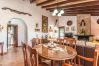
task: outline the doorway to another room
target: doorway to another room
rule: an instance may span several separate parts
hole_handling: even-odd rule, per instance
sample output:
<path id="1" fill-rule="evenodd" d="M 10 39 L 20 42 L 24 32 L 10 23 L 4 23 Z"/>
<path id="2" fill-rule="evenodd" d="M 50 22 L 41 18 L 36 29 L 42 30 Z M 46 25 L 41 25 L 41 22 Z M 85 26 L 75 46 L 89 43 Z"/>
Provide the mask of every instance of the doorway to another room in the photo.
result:
<path id="1" fill-rule="evenodd" d="M 27 35 L 27 26 L 25 22 L 23 22 L 25 21 L 19 18 L 12 18 L 12 19 L 8 21 L 7 28 L 7 50 L 11 49 L 12 48 L 16 48 L 22 46 L 21 42 L 22 42 L 26 43 L 28 38 Z"/>
<path id="2" fill-rule="evenodd" d="M 64 27 L 59 27 L 59 38 L 64 38 L 65 34 L 64 36 L 65 32 L 65 27 L 63 26 Z"/>
<path id="3" fill-rule="evenodd" d="M 8 24 L 7 27 L 7 41 L 8 39 L 7 44 L 8 44 L 8 48 L 14 47 L 18 47 L 18 25 L 16 25 Z"/>

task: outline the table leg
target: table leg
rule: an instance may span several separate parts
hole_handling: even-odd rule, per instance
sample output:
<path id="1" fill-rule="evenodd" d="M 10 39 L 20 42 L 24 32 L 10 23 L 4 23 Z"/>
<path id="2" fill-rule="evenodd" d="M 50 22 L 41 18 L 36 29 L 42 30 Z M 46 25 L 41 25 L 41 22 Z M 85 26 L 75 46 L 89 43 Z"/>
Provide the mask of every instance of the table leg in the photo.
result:
<path id="1" fill-rule="evenodd" d="M 1 50 L 3 56 L 3 46 L 3 44 L 1 48 L 2 48 Z"/>
<path id="2" fill-rule="evenodd" d="M 55 66 L 53 64 L 53 60 L 51 60 L 51 66 Z"/>

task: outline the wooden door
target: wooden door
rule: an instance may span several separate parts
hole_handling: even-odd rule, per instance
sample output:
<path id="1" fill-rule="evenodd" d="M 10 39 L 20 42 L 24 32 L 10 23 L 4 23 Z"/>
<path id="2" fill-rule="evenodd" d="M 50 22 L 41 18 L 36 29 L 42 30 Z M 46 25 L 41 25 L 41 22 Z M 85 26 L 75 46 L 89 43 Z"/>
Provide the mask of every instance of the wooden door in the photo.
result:
<path id="1" fill-rule="evenodd" d="M 18 26 L 16 24 L 14 27 L 14 47 L 18 47 Z"/>

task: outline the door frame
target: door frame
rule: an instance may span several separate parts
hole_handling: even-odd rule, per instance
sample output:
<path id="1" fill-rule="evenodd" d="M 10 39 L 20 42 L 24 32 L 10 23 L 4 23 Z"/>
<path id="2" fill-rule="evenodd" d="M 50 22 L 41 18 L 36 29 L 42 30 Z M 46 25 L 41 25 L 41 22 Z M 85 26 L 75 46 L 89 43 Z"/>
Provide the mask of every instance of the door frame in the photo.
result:
<path id="1" fill-rule="evenodd" d="M 14 40 L 16 40 L 16 43 L 13 47 L 18 47 L 18 25 L 11 24 L 7 24 L 7 52 L 8 50 L 9 45 L 8 42 L 8 28 L 9 26 L 13 26 L 16 27 L 16 39 L 14 37 Z"/>
<path id="2" fill-rule="evenodd" d="M 59 29 L 59 39 L 60 37 L 60 29 L 62 29 L 63 27 L 64 31 L 64 35 L 65 33 L 65 26 L 58 27 Z"/>

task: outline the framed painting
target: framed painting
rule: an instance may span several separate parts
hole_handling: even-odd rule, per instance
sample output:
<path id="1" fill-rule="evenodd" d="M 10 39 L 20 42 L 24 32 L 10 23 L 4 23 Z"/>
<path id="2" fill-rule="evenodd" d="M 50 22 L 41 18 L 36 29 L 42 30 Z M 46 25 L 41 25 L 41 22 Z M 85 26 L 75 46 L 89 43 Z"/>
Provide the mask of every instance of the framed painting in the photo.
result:
<path id="1" fill-rule="evenodd" d="M 42 16 L 42 31 L 43 33 L 47 33 L 48 31 L 48 17 L 43 15 Z"/>
<path id="2" fill-rule="evenodd" d="M 91 15 L 89 14 L 78 14 L 77 17 L 77 33 L 80 35 L 90 35 L 91 33 Z"/>

